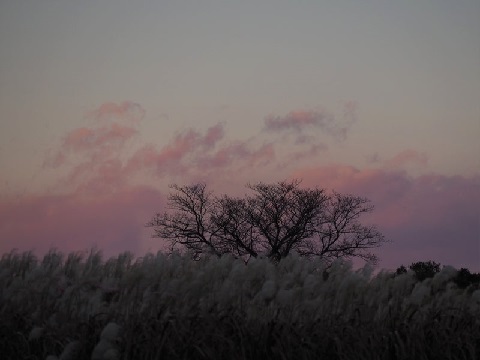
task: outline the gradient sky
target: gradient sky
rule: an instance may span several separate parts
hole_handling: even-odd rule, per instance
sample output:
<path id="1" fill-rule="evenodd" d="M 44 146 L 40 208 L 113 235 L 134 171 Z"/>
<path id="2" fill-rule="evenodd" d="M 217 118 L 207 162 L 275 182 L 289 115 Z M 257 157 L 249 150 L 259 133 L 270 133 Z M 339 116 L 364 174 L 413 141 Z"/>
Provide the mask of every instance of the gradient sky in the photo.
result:
<path id="1" fill-rule="evenodd" d="M 164 210 L 169 184 L 204 181 L 219 193 L 244 194 L 244 183 L 300 178 L 304 184 L 369 197 L 377 209 L 364 221 L 376 223 L 391 242 L 376 251 L 382 268 L 394 269 L 401 264 L 430 260 L 480 272 L 480 7 L 478 0 L 382 1 L 128 1 L 74 2 L 45 0 L 41 1 L 1 1 L 0 9 L 0 252 L 34 249 L 39 255 L 53 246 L 63 251 L 83 250 L 96 245 L 108 256 L 128 250 L 140 255 L 162 246 L 143 225 L 155 212 Z"/>

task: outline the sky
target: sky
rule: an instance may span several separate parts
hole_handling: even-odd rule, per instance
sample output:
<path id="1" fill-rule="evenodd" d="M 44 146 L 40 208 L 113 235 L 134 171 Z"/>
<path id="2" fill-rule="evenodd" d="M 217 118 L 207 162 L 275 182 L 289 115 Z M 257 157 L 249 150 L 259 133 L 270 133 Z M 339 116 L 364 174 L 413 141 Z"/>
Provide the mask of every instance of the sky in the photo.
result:
<path id="1" fill-rule="evenodd" d="M 376 209 L 361 221 L 375 224 L 390 242 L 375 251 L 381 268 L 392 269 L 418 261 L 432 261 L 480 272 L 480 40 L 480 2 L 476 0 L 374 1 L 281 1 L 145 1 L 104 0 L 100 2 L 34 1 L 0 1 L 0 253 L 31 250 L 40 255 L 52 248 L 65 252 L 80 251 L 95 246 L 108 257 L 127 250 L 139 255 L 162 248 L 162 244 L 144 224 L 166 207 L 170 184 L 182 185 L 203 182 L 218 194 L 246 194 L 245 183 L 302 179 L 302 185 L 368 197 Z"/>

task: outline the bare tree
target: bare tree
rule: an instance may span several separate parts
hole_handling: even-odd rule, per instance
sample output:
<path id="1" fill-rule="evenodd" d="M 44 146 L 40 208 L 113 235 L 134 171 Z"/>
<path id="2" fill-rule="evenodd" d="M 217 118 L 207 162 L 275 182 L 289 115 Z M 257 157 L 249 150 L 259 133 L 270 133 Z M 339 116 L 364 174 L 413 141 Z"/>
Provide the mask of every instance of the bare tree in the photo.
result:
<path id="1" fill-rule="evenodd" d="M 173 184 L 171 188 L 176 191 L 169 195 L 169 208 L 173 213 L 156 214 L 154 218 L 146 225 L 150 227 L 154 227 L 154 237 L 162 238 L 170 241 L 171 251 L 178 245 L 182 245 L 193 252 L 196 257 L 203 253 L 212 253 L 218 256 L 222 255 L 222 250 L 219 245 L 218 240 L 216 235 L 221 229 L 215 226 L 212 218 L 217 202 L 212 196 L 212 192 L 206 192 L 206 184 L 196 184 L 194 185 L 181 187 Z"/>
<path id="2" fill-rule="evenodd" d="M 146 226 L 154 228 L 154 236 L 168 240 L 172 249 L 181 246 L 193 252 L 195 259 L 207 252 L 218 256 L 229 253 L 247 260 L 262 254 L 276 262 L 285 257 L 293 250 L 304 256 L 318 256 L 330 261 L 340 257 L 344 258 L 357 257 L 374 263 L 377 259 L 369 250 L 379 246 L 386 240 L 375 227 L 360 224 L 359 217 L 363 214 L 372 211 L 373 207 L 367 199 L 350 195 L 344 195 L 334 192 L 328 195 L 323 188 L 302 189 L 298 180 L 289 182 L 284 181 L 273 184 L 260 183 L 246 185 L 253 193 L 241 198 L 227 196 L 215 197 L 211 192 L 207 192 L 205 183 L 181 187 L 173 184 L 174 192 L 169 195 L 169 205 L 170 213 L 156 214 Z"/>
<path id="3" fill-rule="evenodd" d="M 310 238 L 300 244 L 297 250 L 300 254 L 307 256 L 319 256 L 330 261 L 337 258 L 346 258 L 357 257 L 375 264 L 378 260 L 375 254 L 369 252 L 370 249 L 378 247 L 386 241 L 383 235 L 372 225 L 362 225 L 359 221 L 359 217 L 363 214 L 371 212 L 374 208 L 368 199 L 351 195 L 345 195 L 334 192 L 329 197 L 321 215 L 317 219 L 315 237 Z"/>

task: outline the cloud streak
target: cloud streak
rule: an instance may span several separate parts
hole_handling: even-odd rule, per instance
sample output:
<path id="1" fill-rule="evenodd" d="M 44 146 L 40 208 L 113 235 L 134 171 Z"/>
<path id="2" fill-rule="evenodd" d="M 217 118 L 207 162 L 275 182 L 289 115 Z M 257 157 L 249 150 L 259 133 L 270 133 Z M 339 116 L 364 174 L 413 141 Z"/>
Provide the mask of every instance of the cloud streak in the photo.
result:
<path id="1" fill-rule="evenodd" d="M 228 169 L 232 170 L 236 168 L 264 166 L 275 159 L 275 152 L 272 144 L 256 145 L 243 141 L 237 141 L 225 144 L 218 144 L 224 137 L 224 129 L 222 124 L 218 124 L 208 129 L 204 135 L 196 130 L 190 129 L 177 135 L 169 144 L 158 150 L 153 145 L 148 145 L 138 150 L 129 160 L 127 164 L 127 172 L 146 170 L 152 170 L 158 176 L 174 175 L 195 176 L 197 172 L 206 173 L 213 170 Z"/>
<path id="2" fill-rule="evenodd" d="M 232 171 L 266 166 L 274 160 L 275 152 L 273 144 L 269 143 L 259 145 L 252 141 L 226 140 L 225 123 L 218 123 L 202 131 L 190 128 L 178 133 L 164 147 L 158 147 L 152 144 L 146 144 L 136 149 L 128 145 L 139 136 L 138 124 L 130 122 L 130 112 L 137 111 L 138 106 L 129 102 L 124 102 L 119 105 L 109 103 L 92 112 L 92 116 L 108 118 L 108 123 L 101 121 L 90 127 L 82 127 L 69 131 L 63 138 L 58 150 L 49 155 L 44 164 L 44 169 L 61 170 L 67 174 L 60 179 L 55 188 L 92 194 L 99 193 L 110 193 L 131 184 L 131 179 L 146 176 L 159 179 L 174 176 L 181 176 L 187 183 L 189 179 L 198 178 L 198 174 L 208 174 L 221 171 Z"/>
<path id="3" fill-rule="evenodd" d="M 120 120 L 124 120 L 135 123 L 138 123 L 144 119 L 146 112 L 141 105 L 131 101 L 124 101 L 120 103 L 107 102 L 102 104 L 96 109 L 88 113 L 88 117 L 91 117 L 97 120 L 102 121 L 113 119 L 117 121 Z"/>
<path id="4" fill-rule="evenodd" d="M 388 168 L 404 168 L 407 166 L 411 165 L 425 167 L 428 165 L 428 159 L 427 155 L 423 153 L 419 153 L 418 151 L 412 149 L 408 149 L 399 153 L 387 161 L 385 165 Z"/>
<path id="5" fill-rule="evenodd" d="M 354 102 L 349 102 L 344 107 L 344 117 L 343 121 L 338 121 L 334 115 L 325 111 L 303 110 L 292 111 L 284 116 L 275 116 L 271 115 L 265 118 L 264 123 L 264 130 L 268 132 L 289 132 L 300 133 L 310 129 L 318 129 L 339 141 L 346 140 L 348 131 L 356 119 L 356 106 Z M 299 139 L 307 139 L 304 137 L 299 137 Z"/>
<path id="6" fill-rule="evenodd" d="M 319 155 L 319 154 L 328 150 L 328 146 L 322 143 L 317 143 L 319 144 L 314 144 L 309 147 L 308 149 L 301 151 L 297 151 L 292 153 L 288 156 L 288 160 L 291 161 L 300 161 L 314 158 Z"/>

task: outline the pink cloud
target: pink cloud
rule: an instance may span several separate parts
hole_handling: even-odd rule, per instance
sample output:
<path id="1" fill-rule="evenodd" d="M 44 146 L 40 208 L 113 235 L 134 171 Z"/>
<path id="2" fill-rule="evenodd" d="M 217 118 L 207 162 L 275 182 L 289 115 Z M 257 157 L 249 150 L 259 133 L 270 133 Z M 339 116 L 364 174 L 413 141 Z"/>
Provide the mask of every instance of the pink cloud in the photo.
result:
<path id="1" fill-rule="evenodd" d="M 89 127 L 82 127 L 72 130 L 65 135 L 57 151 L 50 151 L 44 163 L 44 169 L 52 168 L 57 169 L 61 167 L 68 170 L 68 175 L 60 179 L 58 184 L 61 188 L 72 190 L 79 189 L 99 192 L 112 190 L 126 183 L 124 163 L 125 155 L 125 145 L 138 135 L 138 130 L 131 124 L 124 125 L 124 122 L 137 122 L 141 120 L 145 113 L 141 106 L 129 101 L 125 101 L 119 104 L 111 103 L 103 104 L 89 115 L 97 119 L 104 120 L 108 119 L 110 123 Z"/>
<path id="2" fill-rule="evenodd" d="M 309 135 L 300 135 L 296 137 L 295 141 L 295 145 L 299 145 L 308 144 L 314 142 L 316 139 L 316 137 Z"/>
<path id="3" fill-rule="evenodd" d="M 238 141 L 228 144 L 221 144 L 225 137 L 224 124 L 220 123 L 208 128 L 204 133 L 191 128 L 178 134 L 167 144 L 159 149 L 149 143 L 131 153 L 131 148 L 127 153 L 124 146 L 139 133 L 132 125 L 121 123 L 135 114 L 144 112 L 139 105 L 128 101 L 118 104 L 107 102 L 90 114 L 96 118 L 113 120 L 108 124 L 74 129 L 66 134 L 58 151 L 49 156 L 45 162 L 45 168 L 61 168 L 69 174 L 63 177 L 59 183 L 62 188 L 70 190 L 81 189 L 85 191 L 112 191 L 129 183 L 131 176 L 136 177 L 140 174 L 147 174 L 159 177 L 172 176 L 196 177 L 198 173 L 206 173 L 221 168 L 226 171 L 238 171 L 250 167 L 275 166 L 275 150 L 273 144 L 255 145 L 258 140 Z M 290 113 L 289 118 L 281 120 L 280 126 L 300 126 L 321 121 L 326 115 L 302 111 Z M 295 154 L 295 160 L 314 156 L 320 151 L 325 150 L 325 146 L 317 144 Z"/>
<path id="4" fill-rule="evenodd" d="M 236 142 L 232 144 L 220 144 L 225 137 L 224 124 L 217 124 L 202 132 L 192 129 L 188 129 L 178 134 L 168 143 L 159 150 L 151 144 L 147 144 L 130 154 L 124 151 L 125 145 L 128 141 L 138 134 L 136 129 L 115 122 L 107 126 L 74 129 L 65 136 L 59 151 L 48 159 L 46 164 L 51 167 L 58 168 L 62 167 L 69 172 L 59 182 L 60 187 L 69 191 L 75 190 L 93 193 L 111 192 L 119 188 L 127 186 L 132 178 L 142 174 L 148 174 L 155 177 L 176 176 L 180 175 L 187 179 L 196 177 L 198 173 L 206 173 L 220 168 L 227 169 L 262 166 L 272 162 L 275 156 L 273 145 L 269 144 L 258 146 L 245 142 Z"/>
<path id="5" fill-rule="evenodd" d="M 224 128 L 223 124 L 218 123 L 220 124 L 213 126 L 208 129 L 206 134 L 204 137 L 202 142 L 206 148 L 213 148 L 218 142 L 224 138 L 225 134 Z"/>
<path id="6" fill-rule="evenodd" d="M 425 153 L 421 153 L 413 149 L 405 149 L 395 155 L 391 158 L 385 160 L 376 152 L 366 157 L 367 162 L 371 164 L 375 164 L 389 170 L 399 170 L 408 168 L 413 166 L 416 167 L 423 167 L 423 168 L 428 166 L 428 158 Z"/>
<path id="7" fill-rule="evenodd" d="M 41 196 L 31 196 L 18 199 L 5 200 L 0 203 L 0 253 L 4 253 L 16 248 L 20 251 L 35 250 L 35 254 L 42 254 L 54 247 L 64 252 L 83 250 L 96 246 L 108 256 L 114 255 L 124 251 L 131 251 L 141 255 L 150 247 L 156 249 L 163 247 L 157 238 L 154 243 L 150 238 L 150 234 L 144 227 L 145 222 L 157 211 L 161 211 L 165 203 L 165 198 L 163 194 L 156 190 L 144 187 L 133 187 L 99 197 L 89 197 L 79 192 L 67 195 Z"/>
<path id="8" fill-rule="evenodd" d="M 104 120 L 112 118 L 116 120 L 127 120 L 133 122 L 140 122 L 144 118 L 146 113 L 144 109 L 138 104 L 131 101 L 125 101 L 118 103 L 108 102 L 104 103 L 94 110 L 87 115 L 99 120 Z"/>
<path id="9" fill-rule="evenodd" d="M 207 173 L 211 171 L 217 171 L 221 168 L 231 170 L 246 167 L 264 166 L 275 159 L 275 153 L 273 144 L 265 144 L 257 147 L 251 143 L 238 141 L 228 144 L 218 144 L 224 137 L 224 128 L 221 123 L 207 129 L 204 134 L 192 129 L 187 130 L 179 134 L 168 144 L 159 150 L 155 149 L 152 145 L 148 145 L 138 150 L 128 161 L 126 168 L 127 173 L 137 172 L 143 170 L 153 170 L 157 176 L 178 175 L 196 177 L 198 173 Z"/>
<path id="10" fill-rule="evenodd" d="M 134 155 L 128 159 L 126 168 L 128 173 L 134 171 L 147 170 L 152 169 L 157 175 L 174 174 L 183 172 L 187 170 L 187 164 L 184 163 L 186 159 L 195 155 L 199 152 L 205 152 L 214 147 L 216 143 L 223 135 L 223 127 L 211 127 L 205 135 L 191 129 L 178 134 L 171 142 L 159 150 L 155 149 L 152 145 L 147 145 L 136 151 Z"/>
<path id="11" fill-rule="evenodd" d="M 278 132 L 281 131 L 289 131 L 302 132 L 306 127 L 317 128 L 339 140 L 345 140 L 349 129 L 356 120 L 356 111 L 357 105 L 353 102 L 348 102 L 344 107 L 343 121 L 339 121 L 335 116 L 325 111 L 307 111 L 303 110 L 293 111 L 284 116 L 268 116 L 264 121 L 265 124 L 264 129 L 268 131 Z"/>
<path id="12" fill-rule="evenodd" d="M 200 171 L 207 171 L 210 169 L 214 170 L 220 168 L 222 168 L 227 171 L 237 172 L 247 168 L 253 168 L 261 166 L 266 166 L 273 163 L 275 160 L 275 150 L 273 144 L 266 144 L 256 147 L 243 142 L 241 142 L 220 147 L 213 155 L 208 154 L 204 156 L 197 158 L 194 163 Z"/>
<path id="13" fill-rule="evenodd" d="M 378 251 L 383 267 L 393 267 L 417 261 L 435 260 L 443 264 L 449 264 L 459 267 L 467 267 L 476 271 L 480 271 L 480 230 L 479 226 L 480 202 L 480 176 L 466 177 L 458 176 L 430 175 L 415 177 L 408 176 L 406 172 L 390 171 L 379 169 L 358 169 L 353 166 L 334 165 L 330 166 L 300 169 L 293 172 L 292 177 L 303 178 L 305 186 L 318 186 L 368 197 L 376 207 L 375 211 L 368 216 L 368 220 L 379 225 L 380 229 L 392 242 Z M 402 258 L 396 256 L 397 253 L 403 253 Z"/>
<path id="14" fill-rule="evenodd" d="M 92 163 L 90 162 L 81 164 L 75 167 L 68 178 L 69 183 L 77 183 L 76 191 L 83 192 L 89 194 L 99 194 L 112 193 L 128 184 L 128 180 L 125 176 L 125 169 L 120 159 L 106 159 L 96 163 Z"/>
<path id="15" fill-rule="evenodd" d="M 80 187 L 93 189 L 98 187 L 103 182 L 107 186 L 123 183 L 122 174 L 122 158 L 125 144 L 138 135 L 138 131 L 132 127 L 114 122 L 108 125 L 96 127 L 84 127 L 75 129 L 69 132 L 65 135 L 59 148 L 57 151 L 50 151 L 45 160 L 43 165 L 45 169 L 57 169 L 61 168 L 68 169 L 68 175 L 59 181 L 59 185 L 63 187 L 72 188 Z M 116 169 L 116 175 L 105 176 L 106 173 L 112 174 L 112 169 Z M 112 180 L 116 177 L 116 181 Z"/>
<path id="16" fill-rule="evenodd" d="M 272 163 L 275 159 L 275 152 L 273 144 L 265 144 L 256 148 L 246 142 L 238 142 L 227 145 L 221 147 L 211 154 L 208 153 L 198 157 L 192 165 L 197 166 L 200 171 L 217 170 L 222 167 L 226 170 L 235 171 L 248 167 L 265 166 Z"/>
<path id="17" fill-rule="evenodd" d="M 275 159 L 275 152 L 273 144 L 264 144 L 259 148 L 253 151 L 248 155 L 247 160 L 247 164 L 249 167 L 254 166 L 266 166 L 272 163 Z"/>
<path id="18" fill-rule="evenodd" d="M 117 123 L 114 123 L 109 126 L 96 128 L 80 128 L 73 130 L 66 135 L 63 142 L 62 149 L 72 151 L 87 151 L 95 148 L 109 146 L 121 146 L 128 140 L 138 133 L 136 129 L 127 126 L 123 126 Z"/>
<path id="19" fill-rule="evenodd" d="M 275 116 L 270 116 L 265 119 L 265 126 L 267 130 L 272 130 L 276 131 L 281 130 L 287 130 L 292 129 L 298 131 L 302 130 L 306 126 L 312 125 L 315 126 L 325 126 L 331 120 L 327 118 L 330 116 L 325 113 L 321 113 L 312 111 L 293 111 L 283 117 Z"/>
<path id="20" fill-rule="evenodd" d="M 317 143 L 319 144 L 315 144 L 311 145 L 307 150 L 294 152 L 290 155 L 289 156 L 289 161 L 299 161 L 307 159 L 311 159 L 311 158 L 316 156 L 321 152 L 327 151 L 328 150 L 328 146 L 322 143 Z"/>
<path id="21" fill-rule="evenodd" d="M 227 167 L 233 164 L 234 161 L 238 159 L 243 159 L 250 156 L 251 153 L 245 143 L 241 143 L 237 142 L 237 143 L 227 145 L 219 148 L 212 154 L 207 154 L 200 157 L 197 161 L 199 165 L 203 168 L 214 168 Z"/>
<path id="22" fill-rule="evenodd" d="M 161 167 L 165 164 L 172 161 L 179 161 L 183 158 L 190 153 L 202 143 L 202 138 L 200 134 L 196 131 L 192 130 L 188 130 L 187 132 L 177 135 L 173 141 L 161 150 L 157 158 L 157 167 Z"/>
<path id="23" fill-rule="evenodd" d="M 412 149 L 408 149 L 399 153 L 392 158 L 386 162 L 386 166 L 390 168 L 402 168 L 410 164 L 414 165 L 423 166 L 427 166 L 428 162 L 427 156 L 423 153 L 419 153 L 418 151 Z"/>
<path id="24" fill-rule="evenodd" d="M 61 167 L 68 169 L 68 175 L 59 181 L 59 185 L 72 189 L 80 188 L 102 191 L 109 189 L 113 185 L 117 186 L 125 182 L 122 158 L 125 145 L 128 141 L 134 138 L 138 133 L 136 129 L 116 123 L 113 123 L 107 126 L 88 128 L 81 128 L 70 131 L 64 138 L 60 148 L 53 156 L 48 156 L 44 163 L 44 167 L 57 169 Z"/>
<path id="25" fill-rule="evenodd" d="M 223 124 L 218 124 L 207 129 L 206 133 L 203 135 L 198 131 L 191 129 L 177 135 L 172 142 L 171 142 L 158 153 L 157 162 L 160 166 L 171 161 L 180 161 L 188 155 L 194 155 L 198 151 L 203 152 L 207 152 L 215 147 L 219 141 L 223 139 L 225 134 Z"/>
<path id="26" fill-rule="evenodd" d="M 93 143 L 95 135 L 93 129 L 82 127 L 84 128 L 79 128 L 75 129 L 68 133 L 65 137 L 63 146 L 67 148 L 75 150 L 87 148 L 90 143 Z"/>

